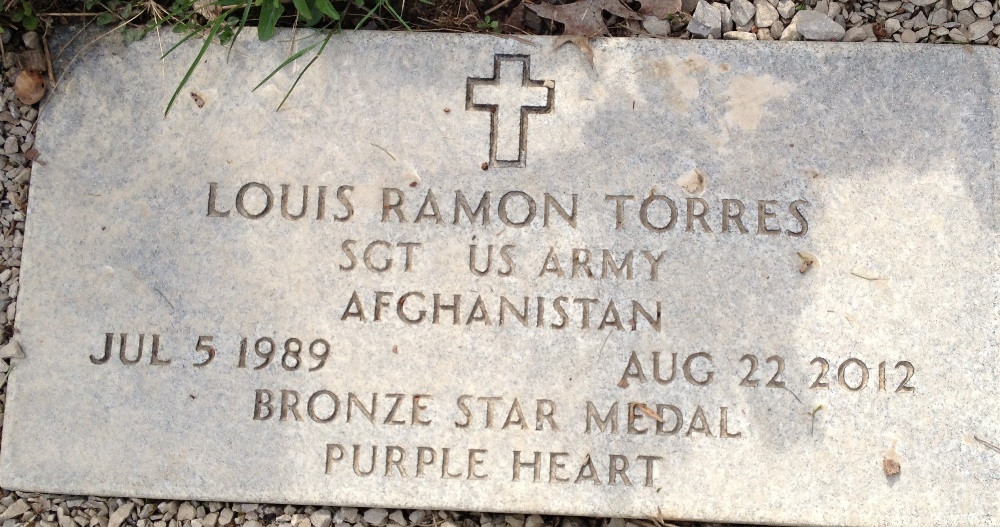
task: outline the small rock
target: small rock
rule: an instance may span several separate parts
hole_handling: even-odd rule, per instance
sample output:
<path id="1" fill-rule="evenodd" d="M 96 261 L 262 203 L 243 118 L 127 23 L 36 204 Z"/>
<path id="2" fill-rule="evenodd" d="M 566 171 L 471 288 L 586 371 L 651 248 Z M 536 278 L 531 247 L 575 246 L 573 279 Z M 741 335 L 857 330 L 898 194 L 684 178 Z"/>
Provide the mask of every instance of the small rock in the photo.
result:
<path id="1" fill-rule="evenodd" d="M 750 1 L 746 0 L 733 0 L 730 4 L 730 9 L 733 21 L 736 26 L 746 26 L 754 17 L 756 9 Z"/>
<path id="2" fill-rule="evenodd" d="M 15 136 L 12 135 L 7 137 L 4 143 L 4 152 L 9 155 L 10 154 L 14 154 L 18 152 L 19 148 L 18 142 Z"/>
<path id="3" fill-rule="evenodd" d="M 535 514 L 533 515 L 529 515 L 525 520 L 524 527 L 543 527 L 544 523 L 543 518 L 539 515 Z"/>
<path id="4" fill-rule="evenodd" d="M 785 19 L 789 19 L 795 14 L 796 8 L 796 3 L 792 0 L 780 0 L 777 7 L 777 10 L 780 16 Z"/>
<path id="5" fill-rule="evenodd" d="M 669 20 L 661 20 L 654 16 L 645 16 L 642 21 L 642 27 L 651 35 L 657 37 L 664 37 L 669 36 L 671 29 L 671 25 Z"/>
<path id="6" fill-rule="evenodd" d="M 944 8 L 933 11 L 928 18 L 928 24 L 931 26 L 940 26 L 948 21 L 948 11 Z"/>
<path id="7" fill-rule="evenodd" d="M 926 16 L 922 11 L 910 19 L 911 25 L 911 29 L 918 30 L 928 26 L 928 21 Z"/>
<path id="8" fill-rule="evenodd" d="M 980 18 L 987 18 L 993 13 L 992 4 L 989 2 L 980 0 L 973 4 L 972 9 L 976 16 Z"/>
<path id="9" fill-rule="evenodd" d="M 960 43 L 967 43 L 969 40 L 968 36 L 960 28 L 954 28 L 949 31 L 948 36 L 953 42 Z"/>
<path id="10" fill-rule="evenodd" d="M 415 525 L 422 522 L 426 516 L 426 511 L 422 510 L 415 510 L 409 514 L 408 518 L 410 523 Z"/>
<path id="11" fill-rule="evenodd" d="M 758 28 L 769 28 L 773 23 L 779 19 L 778 11 L 766 0 L 757 0 L 754 2 L 755 12 L 755 22 Z"/>
<path id="12" fill-rule="evenodd" d="M 757 37 L 754 33 L 742 31 L 731 31 L 723 34 L 723 39 L 730 40 L 757 40 Z"/>
<path id="13" fill-rule="evenodd" d="M 350 523 L 356 523 L 358 519 L 358 512 L 357 508 L 343 508 L 339 511 L 342 513 L 342 518 L 345 522 Z"/>
<path id="14" fill-rule="evenodd" d="M 720 14 L 721 24 L 723 33 L 733 30 L 733 25 L 731 12 L 728 6 L 723 3 L 720 2 L 712 4 L 719 10 Z"/>
<path id="15" fill-rule="evenodd" d="M 798 41 L 803 39 L 802 35 L 798 31 L 796 22 L 793 18 L 793 21 L 789 23 L 788 27 L 784 28 L 779 37 L 779 40 L 786 41 Z"/>
<path id="16" fill-rule="evenodd" d="M 968 40 L 976 40 L 986 36 L 994 29 L 994 25 L 990 20 L 986 19 L 987 20 L 979 20 L 973 23 L 968 26 Z"/>
<path id="17" fill-rule="evenodd" d="M 891 36 L 897 32 L 901 29 L 901 24 L 899 20 L 894 18 L 891 18 L 886 20 L 883 27 L 887 35 Z"/>
<path id="18" fill-rule="evenodd" d="M 904 29 L 900 35 L 900 43 L 915 43 L 919 40 L 915 32 L 909 29 Z"/>
<path id="19" fill-rule="evenodd" d="M 22 515 L 30 510 L 30 507 L 24 499 L 20 499 L 8 507 L 0 516 L 0 520 L 6 520 L 20 517 Z M 3 349 L 0 349 L 0 358 L 7 358 L 11 356 L 4 353 L 9 345 L 15 341 L 11 340 Z"/>
<path id="20" fill-rule="evenodd" d="M 219 525 L 223 526 L 227 525 L 232 522 L 234 516 L 234 512 L 231 508 L 226 507 L 219 512 L 218 521 Z"/>
<path id="21" fill-rule="evenodd" d="M 32 50 L 36 50 L 41 48 L 41 43 L 40 38 L 37 32 L 33 31 L 29 31 L 22 35 L 22 39 L 24 43 L 27 48 Z"/>
<path id="22" fill-rule="evenodd" d="M 784 24 L 781 20 L 777 20 L 769 29 L 773 40 L 779 40 L 785 28 Z"/>
<path id="23" fill-rule="evenodd" d="M 961 11 L 970 8 L 976 0 L 952 0 L 952 9 L 956 11 Z"/>
<path id="24" fill-rule="evenodd" d="M 0 359 L 19 358 L 23 358 L 23 353 L 20 346 L 16 340 L 11 339 L 2 347 L 0 347 Z M 0 515 L 0 520 L 5 520 L 24 513 L 25 511 L 19 512 L 11 516 L 5 516 L 11 512 L 11 509 L 19 505 L 14 503 Z M 23 506 L 27 507 L 26 502 Z M 8 307 L 13 304 L 12 302 Z"/>
<path id="25" fill-rule="evenodd" d="M 311 514 L 309 517 L 310 522 L 313 527 L 329 527 L 332 523 L 332 515 L 330 511 L 326 509 L 319 509 Z"/>
<path id="26" fill-rule="evenodd" d="M 385 509 L 375 508 L 366 510 L 363 516 L 364 521 L 370 525 L 374 525 L 380 527 L 385 524 L 388 516 L 388 511 Z"/>
<path id="27" fill-rule="evenodd" d="M 506 515 L 505 520 L 506 524 L 510 527 L 524 527 L 524 519 L 518 515 Z"/>
<path id="28" fill-rule="evenodd" d="M 189 502 L 183 502 L 179 507 L 176 517 L 177 521 L 189 521 L 195 518 L 196 511 L 194 506 Z"/>
<path id="29" fill-rule="evenodd" d="M 974 13 L 970 10 L 963 10 L 956 15 L 955 20 L 960 26 L 968 26 L 977 20 L 977 18 Z"/>
<path id="30" fill-rule="evenodd" d="M 902 1 L 898 0 L 891 0 L 879 2 L 878 6 L 880 10 L 886 13 L 895 13 L 902 5 Z"/>
<path id="31" fill-rule="evenodd" d="M 687 27 L 688 31 L 695 35 L 707 38 L 721 38 L 722 30 L 722 25 L 721 14 L 717 7 L 703 0 L 699 0 L 693 16 Z"/>
<path id="32" fill-rule="evenodd" d="M 910 0 L 910 2 L 916 6 L 921 7 L 922 7 L 934 4 L 940 0 Z"/>
<path id="33" fill-rule="evenodd" d="M 117 508 L 109 517 L 107 527 L 119 527 L 128 517 L 134 507 L 134 503 L 131 501 Z"/>
<path id="34" fill-rule="evenodd" d="M 864 42 L 865 39 L 868 38 L 868 33 L 863 26 L 855 26 L 849 29 L 844 34 L 844 42 Z"/>
<path id="35" fill-rule="evenodd" d="M 840 41 L 846 34 L 845 29 L 827 16 L 817 11 L 804 10 L 798 13 L 793 20 L 797 27 L 798 32 L 807 40 L 822 41 Z"/>
<path id="36" fill-rule="evenodd" d="M 389 515 L 389 520 L 398 525 L 406 525 L 406 520 L 401 510 L 396 510 Z"/>

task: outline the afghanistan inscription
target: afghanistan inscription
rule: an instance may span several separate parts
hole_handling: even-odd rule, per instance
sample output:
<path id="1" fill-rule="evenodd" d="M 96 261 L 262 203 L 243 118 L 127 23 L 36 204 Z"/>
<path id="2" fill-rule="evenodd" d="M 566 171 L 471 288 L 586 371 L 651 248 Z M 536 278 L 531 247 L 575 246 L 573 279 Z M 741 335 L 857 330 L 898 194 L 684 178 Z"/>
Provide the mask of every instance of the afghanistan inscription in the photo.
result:
<path id="1" fill-rule="evenodd" d="M 25 352 L 11 373 L 0 458 L 0 483 L 7 488 L 55 492 L 267 502 L 323 503 L 812 524 L 887 525 L 990 523 L 998 514 L 1000 430 L 997 424 L 996 50 L 787 44 L 779 47 L 649 40 L 593 40 L 593 66 L 576 47 L 544 38 L 354 33 L 336 37 L 281 111 L 273 110 L 298 73 L 284 70 L 254 93 L 250 89 L 287 50 L 286 43 L 239 42 L 227 65 L 225 49 L 212 50 L 185 89 L 186 100 L 164 118 L 161 112 L 197 47 L 183 47 L 160 64 L 152 38 L 117 50 L 113 42 L 77 60 L 42 115 L 26 238 L 16 338 Z M 943 97 L 956 71 L 970 81 L 964 97 Z"/>

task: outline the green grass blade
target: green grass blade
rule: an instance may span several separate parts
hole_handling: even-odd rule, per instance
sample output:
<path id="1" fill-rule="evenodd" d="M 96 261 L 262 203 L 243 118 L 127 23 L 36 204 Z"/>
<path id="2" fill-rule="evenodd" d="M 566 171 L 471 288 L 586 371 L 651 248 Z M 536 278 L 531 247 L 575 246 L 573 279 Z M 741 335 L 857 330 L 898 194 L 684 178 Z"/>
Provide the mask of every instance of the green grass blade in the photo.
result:
<path id="1" fill-rule="evenodd" d="M 186 0 L 188 1 L 177 2 L 168 12 L 168 16 L 162 16 L 146 29 L 141 35 L 140 39 L 145 38 L 148 34 L 168 21 L 175 21 L 182 18 L 182 14 L 186 19 L 188 10 L 193 4 L 193 0 Z"/>
<path id="2" fill-rule="evenodd" d="M 227 63 L 236 40 L 244 28 L 245 28 L 248 17 L 252 3 L 252 0 L 246 0 L 245 6 L 243 11 L 242 16 L 232 40 L 229 45 L 229 49 L 227 52 Z"/>
<path id="3" fill-rule="evenodd" d="M 321 56 L 326 46 L 336 31 L 335 29 L 331 29 L 326 38 L 325 38 L 316 54 L 303 69 L 296 78 L 292 85 L 286 93 L 284 97 L 278 106 L 277 111 L 281 109 L 283 105 L 287 100 L 298 83 L 303 76 L 317 59 Z"/>
<path id="4" fill-rule="evenodd" d="M 197 28 L 189 33 L 179 41 L 168 49 L 161 57 L 161 60 L 167 57 L 168 55 L 185 42 L 196 35 L 198 32 Z"/>
<path id="5" fill-rule="evenodd" d="M 254 87 L 252 91 L 254 91 L 260 87 L 273 77 L 277 73 L 286 66 L 306 53 L 316 47 L 320 43 L 315 43 L 295 53 L 283 62 Z"/>
<path id="6" fill-rule="evenodd" d="M 177 97 L 190 78 L 206 52 L 222 25 L 226 17 L 232 12 L 232 8 L 215 19 L 212 28 L 195 59 L 190 66 L 171 98 L 164 113 L 165 118 L 175 102 Z M 190 35 L 181 41 L 190 39 Z M 176 49 L 177 44 L 171 50 Z"/>
<path id="7" fill-rule="evenodd" d="M 387 0 L 380 0 L 380 4 L 381 2 L 407 31 L 412 31 L 409 25 L 404 21 L 400 15 L 391 5 Z"/>
<path id="8" fill-rule="evenodd" d="M 374 5 L 362 18 L 356 25 L 354 29 L 359 30 L 364 24 L 374 13 L 380 6 L 381 2 Z"/>

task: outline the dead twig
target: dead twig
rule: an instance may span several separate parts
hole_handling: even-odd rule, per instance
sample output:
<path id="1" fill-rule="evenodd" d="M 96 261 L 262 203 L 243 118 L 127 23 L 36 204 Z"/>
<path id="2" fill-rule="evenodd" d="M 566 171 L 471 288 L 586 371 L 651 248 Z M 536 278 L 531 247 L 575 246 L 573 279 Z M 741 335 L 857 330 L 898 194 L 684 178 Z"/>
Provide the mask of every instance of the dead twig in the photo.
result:
<path id="1" fill-rule="evenodd" d="M 484 16 L 492 13 L 499 9 L 500 9 L 509 4 L 512 0 L 503 0 L 503 1 L 485 11 Z"/>
<path id="2" fill-rule="evenodd" d="M 997 446 L 982 439 L 977 436 L 973 436 L 973 437 L 976 441 L 990 449 L 1000 453 L 1000 447 Z"/>
<path id="3" fill-rule="evenodd" d="M 41 38 L 43 46 L 44 54 L 46 59 L 48 76 L 50 83 L 50 89 L 54 90 L 56 87 L 56 81 L 54 75 L 54 71 L 53 63 L 48 42 L 48 34 L 51 27 L 51 20 L 47 19 L 45 23 L 45 30 L 43 33 Z"/>

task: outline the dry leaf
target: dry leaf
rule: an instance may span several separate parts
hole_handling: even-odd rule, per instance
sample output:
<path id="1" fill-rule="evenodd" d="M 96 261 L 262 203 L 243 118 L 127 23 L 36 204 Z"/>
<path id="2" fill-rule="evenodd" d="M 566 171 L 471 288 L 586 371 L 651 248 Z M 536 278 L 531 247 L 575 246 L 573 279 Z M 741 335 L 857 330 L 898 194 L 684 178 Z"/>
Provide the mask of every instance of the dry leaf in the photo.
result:
<path id="1" fill-rule="evenodd" d="M 16 78 L 14 87 L 17 98 L 25 105 L 31 105 L 36 103 L 42 99 L 45 93 L 45 79 L 38 71 L 32 70 L 25 70 L 20 72 Z"/>
<path id="2" fill-rule="evenodd" d="M 807 252 L 801 251 L 796 253 L 800 259 L 800 263 L 799 272 L 803 274 L 810 270 L 814 266 L 818 266 L 819 262 L 817 257 Z"/>
<path id="3" fill-rule="evenodd" d="M 887 477 L 892 477 L 898 475 L 901 471 L 901 467 L 899 462 L 893 459 L 885 458 L 883 462 L 883 466 L 884 472 Z"/>
<path id="4" fill-rule="evenodd" d="M 592 47 L 590 46 L 588 37 L 580 36 L 564 35 L 556 37 L 553 41 L 553 50 L 557 49 L 565 44 L 570 43 L 574 44 L 584 55 L 592 69 L 594 69 L 594 53 Z"/>
<path id="5" fill-rule="evenodd" d="M 223 7 L 215 0 L 197 0 L 192 7 L 199 14 L 208 20 L 213 21 L 223 13 Z"/>
<path id="6" fill-rule="evenodd" d="M 530 5 L 526 6 L 540 16 L 561 23 L 565 26 L 563 34 L 589 37 L 609 34 L 609 30 L 604 21 L 603 11 L 607 11 L 612 14 L 626 19 L 639 20 L 639 15 L 618 0 L 579 0 L 571 4 L 555 5 L 545 4 Z"/>
<path id="7" fill-rule="evenodd" d="M 524 8 L 525 4 L 522 2 L 513 8 L 503 24 L 503 33 L 527 33 L 528 31 L 524 24 Z"/>
<path id="8" fill-rule="evenodd" d="M 682 4 L 682 0 L 640 0 L 641 6 L 638 11 L 641 15 L 654 16 L 662 20 L 668 16 L 677 13 L 681 11 Z"/>
<path id="9" fill-rule="evenodd" d="M 48 64 L 43 51 L 38 49 L 12 53 L 16 64 L 23 70 L 34 70 L 42 72 L 47 71 Z"/>
<path id="10" fill-rule="evenodd" d="M 651 409 L 644 403 L 631 403 L 631 406 L 638 409 L 649 417 L 660 423 L 665 423 L 664 419 Z"/>
<path id="11" fill-rule="evenodd" d="M 190 95 L 192 99 L 199 109 L 205 107 L 205 102 L 203 98 L 196 92 L 192 91 Z"/>

